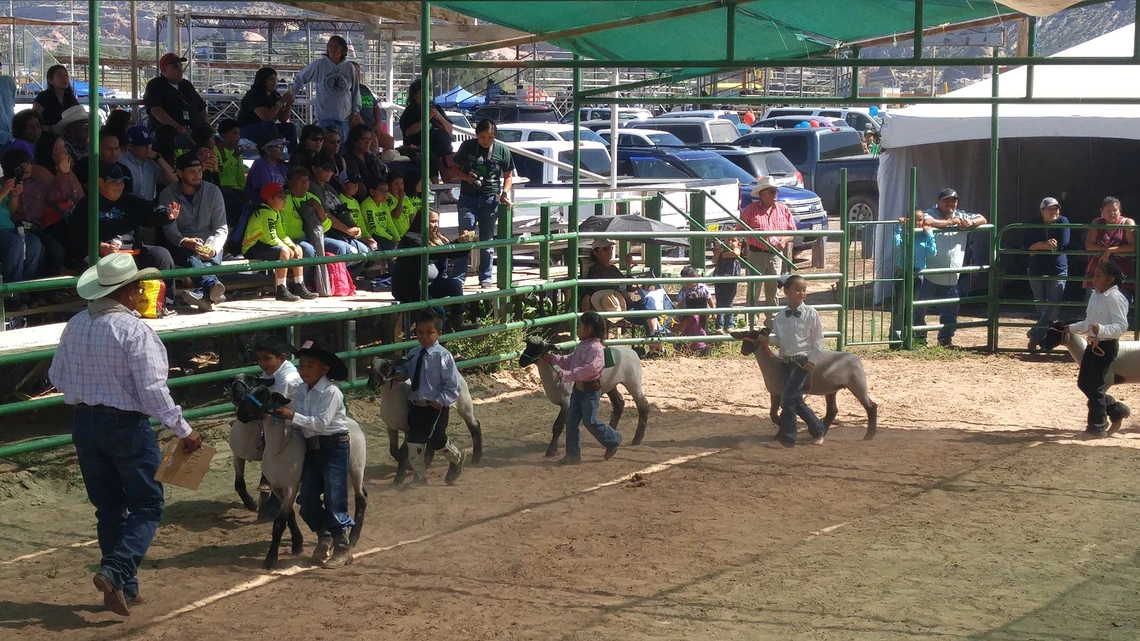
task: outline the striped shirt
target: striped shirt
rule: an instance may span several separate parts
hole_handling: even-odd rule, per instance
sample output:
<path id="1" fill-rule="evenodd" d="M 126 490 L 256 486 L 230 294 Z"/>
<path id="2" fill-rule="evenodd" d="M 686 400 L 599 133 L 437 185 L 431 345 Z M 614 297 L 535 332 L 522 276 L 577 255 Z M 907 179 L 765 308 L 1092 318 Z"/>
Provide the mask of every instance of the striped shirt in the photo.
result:
<path id="1" fill-rule="evenodd" d="M 181 439 L 193 431 L 183 417 L 181 407 L 175 404 L 166 385 L 169 368 L 166 348 L 153 329 L 118 304 L 112 311 L 91 316 L 91 309 L 80 312 L 67 323 L 49 370 L 49 381 L 64 394 L 66 404 L 102 405 L 130 412 L 136 412 L 154 417 Z"/>

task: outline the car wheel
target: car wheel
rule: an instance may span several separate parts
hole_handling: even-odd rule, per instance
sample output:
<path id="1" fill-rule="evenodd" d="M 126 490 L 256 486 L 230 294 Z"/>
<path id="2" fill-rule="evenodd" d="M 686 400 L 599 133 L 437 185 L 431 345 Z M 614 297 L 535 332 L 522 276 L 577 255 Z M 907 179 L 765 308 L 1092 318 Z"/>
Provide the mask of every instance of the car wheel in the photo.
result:
<path id="1" fill-rule="evenodd" d="M 876 220 L 878 203 L 876 199 L 870 196 L 862 194 L 848 197 L 847 206 L 848 217 L 850 222 L 866 222 Z"/>

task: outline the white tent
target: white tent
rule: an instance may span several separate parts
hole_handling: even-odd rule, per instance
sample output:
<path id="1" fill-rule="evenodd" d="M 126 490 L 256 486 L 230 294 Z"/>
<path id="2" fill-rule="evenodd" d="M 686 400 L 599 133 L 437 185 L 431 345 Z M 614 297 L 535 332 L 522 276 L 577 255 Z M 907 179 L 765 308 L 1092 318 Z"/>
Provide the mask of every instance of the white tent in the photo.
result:
<path id="1" fill-rule="evenodd" d="M 1100 66 L 1037 66 L 1034 72 L 1033 97 L 1076 97 L 1070 104 L 1000 104 L 999 225 L 1031 218 L 1044 195 L 1057 197 L 1072 222 L 1088 222 L 1095 214 L 1097 202 L 1109 193 L 1120 196 L 1128 208 L 1130 191 L 1135 191 L 1134 205 L 1140 206 L 1140 193 L 1135 176 L 1140 137 L 1140 105 L 1108 105 L 1080 104 L 1080 97 L 1128 97 L 1140 99 L 1140 65 L 1108 65 Z M 932 102 L 888 112 L 883 129 L 883 152 L 878 176 L 881 220 L 905 216 L 909 205 L 909 169 L 918 169 L 918 206 L 923 209 L 933 206 L 938 191 L 947 186 L 959 192 L 961 208 L 990 216 L 990 148 L 991 106 Z M 1058 53 L 1057 57 L 1132 57 L 1134 44 L 1134 24 Z M 999 74 L 999 94 L 1004 97 L 1025 97 L 1027 70 L 1021 67 Z M 890 271 L 894 256 L 889 233 L 879 235 L 876 255 L 891 259 L 880 261 L 880 275 Z M 992 96 L 992 85 L 989 79 L 945 95 L 954 98 Z"/>

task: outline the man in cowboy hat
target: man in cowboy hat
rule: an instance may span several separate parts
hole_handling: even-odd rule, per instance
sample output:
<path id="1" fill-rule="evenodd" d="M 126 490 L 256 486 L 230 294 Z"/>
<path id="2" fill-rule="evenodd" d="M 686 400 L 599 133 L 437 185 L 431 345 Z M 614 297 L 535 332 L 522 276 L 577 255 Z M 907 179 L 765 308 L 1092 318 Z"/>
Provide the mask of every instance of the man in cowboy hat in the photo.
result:
<path id="1" fill-rule="evenodd" d="M 67 323 L 49 371 L 49 379 L 74 409 L 71 434 L 89 499 L 96 509 L 97 529 L 102 560 L 92 582 L 104 594 L 104 604 L 118 615 L 129 616 L 129 606 L 142 604 L 147 599 L 140 594 L 136 572 L 152 541 L 164 510 L 163 485 L 153 479 L 163 458 L 149 417 L 154 417 L 178 437 L 185 452 L 192 452 L 200 446 L 200 437 L 187 423 L 167 388 L 168 363 L 166 349 L 158 335 L 134 313 L 144 292 L 138 281 L 158 277 L 155 269 L 138 270 L 131 256 L 113 252 L 82 273 L 77 288 L 79 295 L 91 303 Z"/>
<path id="2" fill-rule="evenodd" d="M 752 192 L 753 202 L 747 206 L 740 216 L 742 220 L 751 230 L 774 231 L 795 231 L 796 225 L 789 207 L 778 199 L 778 188 L 768 176 L 761 178 Z M 783 271 L 785 256 L 792 246 L 793 236 L 768 236 L 764 237 L 749 237 L 746 241 L 746 260 L 764 275 L 780 275 Z M 763 306 L 773 307 L 778 304 L 778 284 L 776 280 L 753 283 L 753 299 L 759 301 L 763 292 Z M 765 313 L 767 328 L 773 325 L 774 311 Z"/>
<path id="3" fill-rule="evenodd" d="M 72 158 L 73 162 L 77 162 L 87 157 L 89 140 L 89 117 L 83 106 L 77 105 L 65 110 L 59 123 L 53 126 L 53 132 L 63 137 L 67 150 Z"/>
<path id="4" fill-rule="evenodd" d="M 350 443 L 343 393 L 330 379 L 344 380 L 348 373 L 347 366 L 333 351 L 319 341 L 305 341 L 297 353 L 299 357 L 299 372 L 302 382 L 291 395 L 289 406 L 276 409 L 274 414 L 291 422 L 309 442 L 302 473 L 301 492 L 299 499 L 301 517 L 318 536 L 318 544 L 313 555 L 313 561 L 329 569 L 352 563 L 351 549 L 346 532 L 355 524 L 348 511 L 348 471 L 350 459 Z"/>

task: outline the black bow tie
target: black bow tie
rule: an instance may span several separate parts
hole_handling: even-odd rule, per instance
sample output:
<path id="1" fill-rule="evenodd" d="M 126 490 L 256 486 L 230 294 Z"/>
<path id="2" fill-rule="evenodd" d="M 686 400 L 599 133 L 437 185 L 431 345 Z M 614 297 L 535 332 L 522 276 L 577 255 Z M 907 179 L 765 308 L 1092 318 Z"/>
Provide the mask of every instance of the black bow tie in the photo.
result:
<path id="1" fill-rule="evenodd" d="M 785 309 L 785 317 L 791 317 L 793 316 L 798 318 L 802 316 L 802 311 L 799 310 Z"/>
<path id="2" fill-rule="evenodd" d="M 269 377 L 271 378 L 259 378 L 257 382 L 259 386 L 271 387 L 276 383 L 275 378 Z"/>

